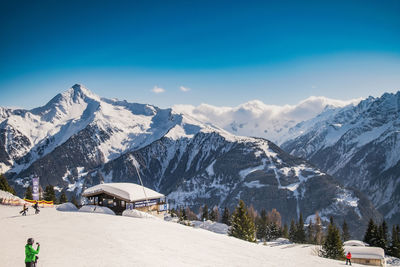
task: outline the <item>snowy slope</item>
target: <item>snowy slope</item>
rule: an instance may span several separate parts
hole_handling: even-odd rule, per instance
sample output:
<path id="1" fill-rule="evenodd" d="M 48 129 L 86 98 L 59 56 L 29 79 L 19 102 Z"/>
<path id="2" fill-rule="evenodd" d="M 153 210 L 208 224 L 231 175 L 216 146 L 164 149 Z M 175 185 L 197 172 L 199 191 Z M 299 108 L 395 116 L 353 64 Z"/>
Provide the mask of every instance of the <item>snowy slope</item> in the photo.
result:
<path id="1" fill-rule="evenodd" d="M 378 98 L 371 97 L 360 102 L 357 106 L 340 108 L 324 112 L 315 118 L 299 124 L 291 130 L 293 139 L 283 143 L 283 148 L 288 152 L 294 155 L 306 158 L 324 171 L 336 177 L 346 185 L 357 188 L 367 194 L 387 219 L 394 223 L 400 223 L 400 135 L 400 92 L 393 94 L 385 94 Z"/>
<path id="2" fill-rule="evenodd" d="M 219 107 L 206 104 L 202 104 L 196 107 L 189 105 L 176 105 L 172 108 L 177 112 L 189 115 L 202 121 L 214 124 L 236 135 L 262 137 L 270 140 L 278 144 L 280 144 L 289 138 L 292 138 L 288 132 L 290 128 L 305 120 L 311 119 L 325 110 L 357 104 L 362 99 L 357 99 L 346 101 L 336 100 L 323 97 L 318 97 L 312 96 L 295 105 L 286 105 L 282 106 L 272 105 L 268 105 L 258 100 L 253 100 L 235 107 Z"/>
<path id="3" fill-rule="evenodd" d="M 274 266 L 297 267 L 324 266 L 328 267 L 343 266 L 345 262 L 326 259 L 314 256 L 312 247 L 305 245 L 283 245 L 265 246 L 261 244 L 255 244 L 205 230 L 181 225 L 156 219 L 144 219 L 110 215 L 73 212 L 60 212 L 53 208 L 42 209 L 39 215 L 34 215 L 31 210 L 25 218 L 17 215 L 20 208 L 0 205 L 0 236 L 7 241 L 0 250 L 1 266 L 20 266 L 24 260 L 24 248 L 27 238 L 32 237 L 41 244 L 39 256 L 39 266 L 47 267 L 56 266 L 94 267 L 109 266 Z"/>

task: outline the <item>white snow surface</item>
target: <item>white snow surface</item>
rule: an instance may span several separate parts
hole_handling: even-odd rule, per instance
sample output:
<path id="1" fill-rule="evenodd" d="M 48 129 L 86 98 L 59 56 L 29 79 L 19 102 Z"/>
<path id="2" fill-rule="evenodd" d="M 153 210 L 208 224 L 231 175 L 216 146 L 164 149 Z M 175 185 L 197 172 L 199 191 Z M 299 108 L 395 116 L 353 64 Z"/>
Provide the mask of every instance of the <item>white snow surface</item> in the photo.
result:
<path id="1" fill-rule="evenodd" d="M 208 220 L 206 221 L 191 221 L 192 224 L 194 228 L 199 228 L 207 230 L 215 233 L 224 234 L 226 235 L 228 233 L 229 227 L 228 225 L 221 223 L 215 222 Z"/>
<path id="2" fill-rule="evenodd" d="M 345 262 L 321 258 L 314 255 L 313 246 L 290 244 L 264 245 L 247 242 L 232 237 L 161 220 L 146 220 L 122 216 L 106 216 L 99 214 L 75 212 L 59 212 L 54 208 L 42 209 L 40 215 L 17 216 L 21 207 L 15 207 L 0 205 L 0 235 L 2 239 L 7 241 L 0 250 L 0 257 L 2 266 L 19 266 L 23 264 L 24 258 L 24 248 L 27 238 L 32 237 L 41 244 L 39 256 L 39 266 L 44 267 L 85 266 L 89 267 L 116 266 L 241 266 L 303 267 L 318 266 L 330 267 L 343 266 Z M 352 266 L 364 266 L 354 264 Z"/>
<path id="3" fill-rule="evenodd" d="M 152 215 L 145 212 L 140 211 L 135 209 L 131 210 L 127 210 L 123 211 L 122 216 L 125 216 L 137 218 L 152 218 L 154 219 L 157 218 Z"/>
<path id="4" fill-rule="evenodd" d="M 103 192 L 108 193 L 112 195 L 118 196 L 128 201 L 139 201 L 149 199 L 163 198 L 164 195 L 155 191 L 137 184 L 131 183 L 104 183 L 88 188 L 83 192 L 82 196 L 88 196 L 96 193 Z"/>
<path id="5" fill-rule="evenodd" d="M 85 205 L 79 209 L 79 212 L 94 213 L 106 214 L 111 215 L 115 215 L 114 211 L 113 211 L 107 207 L 92 205 Z"/>
<path id="6" fill-rule="evenodd" d="M 64 203 L 57 206 L 57 211 L 59 211 L 74 212 L 78 211 L 78 209 L 73 203 L 67 202 L 69 203 Z"/>

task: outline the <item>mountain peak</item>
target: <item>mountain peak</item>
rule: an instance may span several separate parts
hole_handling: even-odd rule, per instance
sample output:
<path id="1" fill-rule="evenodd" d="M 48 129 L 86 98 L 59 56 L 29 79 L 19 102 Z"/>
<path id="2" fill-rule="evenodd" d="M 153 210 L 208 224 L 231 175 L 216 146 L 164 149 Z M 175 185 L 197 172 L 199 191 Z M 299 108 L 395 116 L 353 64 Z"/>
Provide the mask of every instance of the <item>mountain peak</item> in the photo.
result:
<path id="1" fill-rule="evenodd" d="M 70 95 L 71 97 L 76 98 L 77 96 L 84 97 L 88 97 L 94 99 L 99 100 L 99 97 L 84 86 L 85 85 L 79 84 L 74 84 L 70 89 L 65 92 L 66 95 Z"/>

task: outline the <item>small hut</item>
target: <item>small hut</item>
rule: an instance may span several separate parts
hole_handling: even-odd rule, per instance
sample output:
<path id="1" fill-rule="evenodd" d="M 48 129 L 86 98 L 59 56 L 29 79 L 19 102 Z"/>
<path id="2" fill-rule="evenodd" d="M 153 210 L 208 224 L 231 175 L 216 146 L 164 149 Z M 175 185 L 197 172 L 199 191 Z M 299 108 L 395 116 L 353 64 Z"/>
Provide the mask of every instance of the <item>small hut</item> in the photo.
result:
<path id="1" fill-rule="evenodd" d="M 87 198 L 87 203 L 93 205 L 105 206 L 114 211 L 116 215 L 121 215 L 124 210 L 129 209 L 137 209 L 143 211 L 162 211 L 166 209 L 166 199 L 164 195 L 155 191 L 137 184 L 131 183 L 104 183 L 86 189 L 82 194 L 82 196 Z"/>
<path id="2" fill-rule="evenodd" d="M 366 265 L 381 266 L 385 267 L 386 263 L 384 251 L 382 248 L 376 247 L 370 247 L 365 243 L 361 241 L 355 240 L 345 241 L 344 245 L 345 255 L 349 252 L 353 255 L 351 259 L 352 263 L 357 263 Z"/>

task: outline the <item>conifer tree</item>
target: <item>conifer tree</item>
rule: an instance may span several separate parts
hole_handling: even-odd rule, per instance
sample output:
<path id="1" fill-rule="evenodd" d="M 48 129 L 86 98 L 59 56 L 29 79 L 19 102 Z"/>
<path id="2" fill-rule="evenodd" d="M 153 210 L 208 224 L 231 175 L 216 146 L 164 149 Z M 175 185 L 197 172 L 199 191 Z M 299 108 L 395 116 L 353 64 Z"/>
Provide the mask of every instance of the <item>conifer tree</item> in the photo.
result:
<path id="1" fill-rule="evenodd" d="M 187 220 L 187 217 L 185 208 L 181 208 L 181 218 L 179 219 L 183 220 Z"/>
<path id="2" fill-rule="evenodd" d="M 379 237 L 378 228 L 375 224 L 372 218 L 371 218 L 368 224 L 368 226 L 363 241 L 371 246 L 377 246 Z"/>
<path id="3" fill-rule="evenodd" d="M 66 191 L 62 191 L 62 192 L 59 199 L 59 203 L 62 204 L 67 202 L 67 198 L 65 192 Z"/>
<path id="4" fill-rule="evenodd" d="M 25 193 L 25 199 L 33 200 L 33 196 L 31 186 L 28 186 Z"/>
<path id="5" fill-rule="evenodd" d="M 328 227 L 328 232 L 326 237 L 323 243 L 322 249 L 322 253 L 323 257 L 340 260 L 344 258 L 344 251 L 339 229 L 333 224 L 333 220 L 331 220 L 331 222 Z"/>
<path id="6" fill-rule="evenodd" d="M 306 236 L 304 228 L 304 223 L 302 213 L 300 213 L 299 222 L 298 220 L 297 228 L 296 239 L 298 243 L 305 243 L 306 239 Z"/>
<path id="7" fill-rule="evenodd" d="M 264 241 L 266 239 L 267 233 L 268 222 L 267 219 L 267 214 L 264 208 L 263 210 L 262 208 L 261 215 L 256 218 L 256 234 L 257 238 Z"/>
<path id="8" fill-rule="evenodd" d="M 249 214 L 248 215 L 247 209 L 243 200 L 240 200 L 238 205 L 235 210 L 232 216 L 231 225 L 232 225 L 229 234 L 231 236 L 252 242 L 256 242 L 255 235 L 255 226 L 253 221 Z"/>
<path id="9" fill-rule="evenodd" d="M 348 240 L 350 240 L 350 235 L 348 227 L 346 222 L 344 219 L 342 226 L 342 241 L 344 242 Z"/>
<path id="10" fill-rule="evenodd" d="M 55 195 L 54 188 L 52 185 L 47 185 L 49 186 L 46 186 L 44 194 L 44 200 L 49 201 L 54 201 L 52 202 L 56 203 L 56 199 L 57 200 Z"/>
<path id="11" fill-rule="evenodd" d="M 375 245 L 384 249 L 387 254 L 388 250 L 388 228 L 385 220 L 384 220 L 378 229 L 378 236 L 377 241 Z"/>
<path id="12" fill-rule="evenodd" d="M 227 225 L 230 225 L 230 213 L 228 208 L 226 207 L 225 206 L 224 211 L 222 216 L 222 220 L 221 222 Z"/>
<path id="13" fill-rule="evenodd" d="M 285 222 L 283 229 L 282 228 L 282 232 L 281 236 L 284 238 L 289 238 L 289 233 L 288 226 Z"/>
<path id="14" fill-rule="evenodd" d="M 16 193 L 13 187 L 9 185 L 9 184 L 6 178 L 3 174 L 0 174 L 0 190 L 8 192 L 14 195 L 16 195 Z"/>
<path id="15" fill-rule="evenodd" d="M 400 258 L 400 229 L 399 225 L 395 226 L 396 225 L 393 225 L 392 230 L 391 240 L 389 249 L 388 254 L 395 257 Z"/>
<path id="16" fill-rule="evenodd" d="M 297 237 L 296 239 L 297 233 L 297 228 L 293 219 L 291 221 L 289 232 L 289 239 L 290 241 L 296 243 L 297 241 Z"/>
<path id="17" fill-rule="evenodd" d="M 207 204 L 205 204 L 203 208 L 202 218 L 203 222 L 205 220 L 209 220 L 209 213 Z"/>

